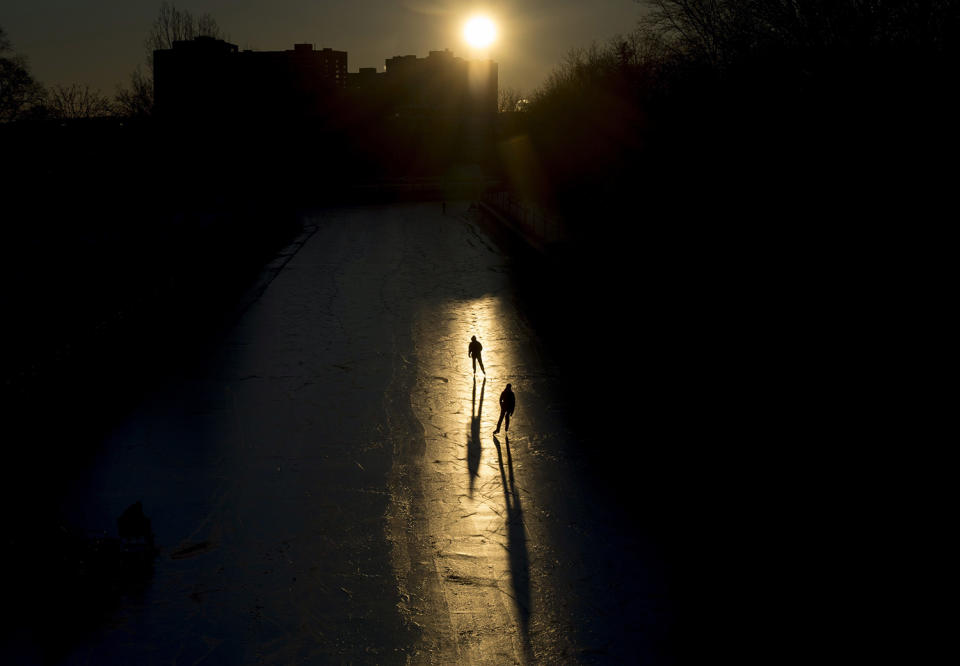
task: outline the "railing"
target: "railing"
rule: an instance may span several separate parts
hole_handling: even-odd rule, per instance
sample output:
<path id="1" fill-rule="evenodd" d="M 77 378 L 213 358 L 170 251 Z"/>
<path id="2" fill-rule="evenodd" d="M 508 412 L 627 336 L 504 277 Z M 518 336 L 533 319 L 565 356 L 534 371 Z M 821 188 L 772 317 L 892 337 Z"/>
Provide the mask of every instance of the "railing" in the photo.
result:
<path id="1" fill-rule="evenodd" d="M 418 194 L 439 199 L 447 196 L 455 198 L 474 199 L 478 193 L 491 186 L 496 182 L 489 179 L 477 178 L 406 177 L 408 178 L 386 179 L 377 181 L 352 183 L 345 186 L 344 190 L 359 195 Z"/>
<path id="2" fill-rule="evenodd" d="M 520 231 L 536 242 L 542 244 L 552 243 L 561 240 L 560 226 L 556 220 L 543 212 L 540 208 L 520 200 L 511 192 L 506 190 L 488 191 L 482 194 L 481 201 L 505 218 Z"/>

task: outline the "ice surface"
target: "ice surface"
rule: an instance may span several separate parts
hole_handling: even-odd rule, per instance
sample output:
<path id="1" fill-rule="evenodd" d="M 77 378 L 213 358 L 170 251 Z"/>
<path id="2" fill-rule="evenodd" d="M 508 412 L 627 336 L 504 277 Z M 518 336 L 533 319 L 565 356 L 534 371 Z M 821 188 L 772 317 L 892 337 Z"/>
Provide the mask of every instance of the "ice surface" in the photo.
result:
<path id="1" fill-rule="evenodd" d="M 151 398 L 114 431 L 64 503 L 73 522 L 104 530 L 131 501 L 142 501 L 161 549 L 153 578 L 141 598 L 125 600 L 112 619 L 71 653 L 74 663 L 378 663 L 562 663 L 592 661 L 623 663 L 656 655 L 661 621 L 655 575 L 630 532 L 578 479 L 575 438 L 565 423 L 557 371 L 514 301 L 509 262 L 460 205 L 433 203 L 330 210 L 316 215 L 317 230 L 224 340 L 220 353 L 195 368 L 194 375 Z M 492 436 L 499 413 L 497 397 L 509 381 L 518 399 L 509 433 Z M 486 372 L 474 375 L 466 349 L 472 334 L 483 343 Z"/>

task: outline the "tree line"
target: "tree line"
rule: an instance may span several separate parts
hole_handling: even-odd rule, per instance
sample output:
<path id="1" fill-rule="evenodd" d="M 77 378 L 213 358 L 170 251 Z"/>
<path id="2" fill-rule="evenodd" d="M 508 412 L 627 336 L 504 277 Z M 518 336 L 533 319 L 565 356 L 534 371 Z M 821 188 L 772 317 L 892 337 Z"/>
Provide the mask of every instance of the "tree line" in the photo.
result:
<path id="1" fill-rule="evenodd" d="M 950 0 L 637 0 L 642 10 L 636 29 L 609 42 L 571 50 L 527 103 L 525 126 L 550 184 L 553 203 L 564 209 L 589 208 L 597 197 L 620 191 L 635 192 L 638 184 L 653 182 L 665 198 L 696 183 L 699 193 L 717 197 L 749 187 L 796 191 L 802 182 L 814 189 L 832 176 L 865 181 L 885 169 L 900 169 L 927 159 L 926 149 L 952 132 L 960 29 L 960 4 Z"/>
<path id="2" fill-rule="evenodd" d="M 83 119 L 109 117 L 142 118 L 151 116 L 153 108 L 153 54 L 155 50 L 171 48 L 174 41 L 189 40 L 202 35 L 224 40 L 225 35 L 213 17 L 207 14 L 197 16 L 186 10 L 179 9 L 172 3 L 163 1 L 144 41 L 145 58 L 142 64 L 136 66 L 125 83 L 119 84 L 112 97 L 86 84 L 56 85 L 46 87 L 32 76 L 26 58 L 16 52 L 6 31 L 0 25 L 0 123 L 34 119 Z"/>

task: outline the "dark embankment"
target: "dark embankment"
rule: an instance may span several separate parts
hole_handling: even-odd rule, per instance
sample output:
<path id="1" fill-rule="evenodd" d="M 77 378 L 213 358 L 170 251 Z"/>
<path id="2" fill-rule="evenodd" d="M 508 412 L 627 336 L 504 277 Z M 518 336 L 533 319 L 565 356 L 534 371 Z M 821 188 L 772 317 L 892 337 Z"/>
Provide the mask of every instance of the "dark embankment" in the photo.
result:
<path id="1" fill-rule="evenodd" d="M 194 136 L 172 136 L 151 124 L 112 121 L 21 123 L 0 127 L 4 148 L 3 181 L 9 196 L 4 200 L 4 313 L 2 379 L 7 465 L 17 473 L 4 487 L 5 526 L 3 564 L 8 593 L 20 619 L 3 632 L 31 628 L 39 645 L 46 626 L 65 644 L 64 632 L 81 632 L 124 594 L 135 593 L 150 570 L 125 560 L 115 535 L 87 536 L 80 526 L 63 524 L 58 515 L 59 491 L 95 451 L 110 427 L 147 394 L 176 377 L 215 346 L 244 303 L 244 294 L 256 284 L 264 266 L 302 231 L 297 209 L 303 205 L 283 173 L 258 174 L 257 188 L 231 164 L 221 162 L 215 149 L 204 150 Z"/>
<path id="2" fill-rule="evenodd" d="M 648 203 L 642 217 L 610 201 L 600 205 L 591 226 L 603 230 L 542 255 L 515 237 L 509 240 L 523 309 L 557 361 L 566 396 L 566 410 L 581 448 L 576 454 L 586 480 L 624 519 L 623 528 L 654 542 L 666 564 L 676 620 L 671 652 L 684 664 L 731 650 L 767 650 L 789 623 L 816 584 L 836 528 L 833 504 L 862 448 L 852 430 L 840 424 L 859 397 L 852 389 L 863 367 L 858 315 L 870 305 L 862 300 L 874 286 L 855 288 L 844 274 L 851 239 L 796 224 L 777 231 L 706 204 L 656 209 Z M 646 215 L 668 221 L 666 229 L 645 220 Z M 869 273 L 855 277 L 861 285 L 876 279 Z M 767 626 L 760 638 L 746 627 Z M 819 247 L 824 237 L 838 246 Z"/>
<path id="3" fill-rule="evenodd" d="M 2 178 L 10 197 L 5 201 L 4 312 L 2 382 L 8 464 L 18 478 L 3 487 L 6 523 L 3 562 L 10 598 L 20 618 L 3 633 L 32 629 L 40 646 L 46 626 L 56 633 L 54 644 L 68 645 L 95 624 L 124 595 L 134 595 L 149 577 L 150 567 L 129 566 L 116 535 L 87 535 L 81 526 L 65 524 L 59 516 L 59 492 L 96 453 L 109 429 L 153 391 L 179 379 L 214 351 L 228 329 L 300 235 L 311 210 L 325 205 L 476 196 L 478 170 L 450 167 L 453 158 L 394 160 L 379 154 L 358 157 L 346 134 L 303 121 L 261 124 L 128 122 L 117 120 L 19 123 L 0 127 L 4 156 Z"/>
<path id="4" fill-rule="evenodd" d="M 278 175 L 252 189 L 232 165 L 222 163 L 215 152 L 187 148 L 153 126 L 110 121 L 21 124 L 4 128 L 4 145 L 11 148 L 4 176 L 12 194 L 6 219 L 4 311 L 9 325 L 3 330 L 4 401 L 15 415 L 26 444 L 44 442 L 42 454 L 33 445 L 16 452 L 27 459 L 62 460 L 65 468 L 99 438 L 101 431 L 141 395 L 201 350 L 267 261 L 299 232 L 298 202 L 278 182 Z"/>
<path id="5" fill-rule="evenodd" d="M 884 348 L 895 343 L 889 318 L 904 305 L 904 290 L 945 205 L 949 170 L 940 158 L 945 146 L 956 146 L 956 95 L 946 83 L 955 76 L 956 13 L 941 6 L 908 6 L 902 3 L 793 3 L 789 14 L 777 14 L 780 3 L 754 7 L 736 3 L 665 3 L 657 5 L 674 13 L 607 47 L 572 53 L 503 140 L 528 144 L 524 178 L 507 162 L 503 174 L 519 198 L 531 200 L 563 220 L 567 237 L 545 254 L 517 254 L 528 312 L 562 366 L 572 416 L 583 446 L 583 463 L 597 485 L 629 513 L 634 527 L 655 533 L 673 570 L 682 626 L 679 650 L 716 655 L 724 645 L 764 651 L 810 609 L 842 566 L 835 553 L 847 547 L 850 526 L 860 520 L 847 502 L 870 450 L 868 431 L 888 422 L 870 403 L 883 371 Z M 697 24 L 709 7 L 723 7 L 705 31 L 674 32 L 672 27 Z"/>

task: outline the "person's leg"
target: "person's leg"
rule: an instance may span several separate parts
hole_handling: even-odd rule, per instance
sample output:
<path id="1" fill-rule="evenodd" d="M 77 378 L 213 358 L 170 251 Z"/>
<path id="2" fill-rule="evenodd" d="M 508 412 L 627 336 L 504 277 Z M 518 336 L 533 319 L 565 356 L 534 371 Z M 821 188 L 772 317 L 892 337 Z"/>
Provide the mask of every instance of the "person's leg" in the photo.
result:
<path id="1" fill-rule="evenodd" d="M 510 412 L 504 412 L 506 419 L 505 427 L 505 431 L 509 431 L 510 416 Z"/>
<path id="2" fill-rule="evenodd" d="M 477 359 L 476 355 L 474 355 L 472 356 L 473 362 L 473 372 L 475 375 L 476 369 Z"/>
<path id="3" fill-rule="evenodd" d="M 501 410 L 500 416 L 499 418 L 495 432 L 495 433 L 500 431 L 500 427 L 506 413 L 505 410 Z"/>
<path id="4" fill-rule="evenodd" d="M 485 375 L 485 369 L 483 364 L 482 357 L 478 355 L 476 359 L 479 363 L 482 371 Z"/>

